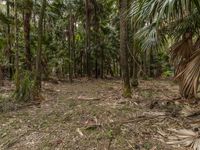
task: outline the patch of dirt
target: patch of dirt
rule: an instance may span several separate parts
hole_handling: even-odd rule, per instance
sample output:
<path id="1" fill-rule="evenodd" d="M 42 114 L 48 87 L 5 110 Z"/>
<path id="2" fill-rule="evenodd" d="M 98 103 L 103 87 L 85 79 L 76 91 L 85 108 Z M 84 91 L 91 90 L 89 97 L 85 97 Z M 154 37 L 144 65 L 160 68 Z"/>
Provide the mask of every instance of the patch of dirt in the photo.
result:
<path id="1" fill-rule="evenodd" d="M 167 132 L 168 128 L 191 128 L 191 118 L 182 117 L 180 113 L 185 106 L 193 107 L 197 108 L 199 104 L 192 105 L 179 100 L 178 87 L 170 81 L 166 80 L 162 80 L 140 81 L 139 87 L 133 90 L 133 95 L 131 99 L 121 98 L 122 86 L 121 81 L 115 80 L 92 80 L 86 81 L 80 80 L 76 80 L 73 84 L 63 83 L 56 84 L 48 82 L 43 83 L 43 96 L 45 100 L 39 105 L 33 105 L 1 113 L 0 116 L 0 149 L 5 150 L 25 150 L 56 149 L 79 150 L 166 150 L 185 150 L 186 148 L 172 147 L 164 143 L 159 131 Z M 12 83 L 1 92 L 3 94 L 12 92 Z"/>

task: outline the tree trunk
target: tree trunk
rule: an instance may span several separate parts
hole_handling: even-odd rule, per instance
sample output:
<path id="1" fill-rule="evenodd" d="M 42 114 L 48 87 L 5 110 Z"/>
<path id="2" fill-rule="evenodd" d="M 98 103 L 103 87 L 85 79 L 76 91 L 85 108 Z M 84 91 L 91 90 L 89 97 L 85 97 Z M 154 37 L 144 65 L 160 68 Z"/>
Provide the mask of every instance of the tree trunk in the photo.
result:
<path id="1" fill-rule="evenodd" d="M 72 25 L 73 27 L 72 22 L 72 16 L 70 13 L 69 19 L 68 34 L 68 43 L 69 57 L 69 79 L 71 83 L 73 82 L 72 75 L 73 74 L 72 67 L 72 39 L 73 41 L 72 36 Z"/>
<path id="2" fill-rule="evenodd" d="M 120 58 L 122 74 L 123 81 L 124 87 L 123 96 L 126 97 L 131 97 L 130 79 L 129 75 L 128 58 L 127 40 L 127 8 L 128 7 L 127 0 L 120 0 L 120 32 Z"/>
<path id="3" fill-rule="evenodd" d="M 20 78 L 19 63 L 19 51 L 18 46 L 19 48 L 18 44 L 19 46 L 18 42 L 19 38 L 18 32 L 19 34 L 18 21 L 18 16 L 17 11 L 18 11 L 17 7 L 16 0 L 14 0 L 14 14 L 15 18 L 14 16 L 15 20 L 14 18 L 15 22 L 15 43 L 14 41 L 15 49 L 15 78 L 16 84 L 15 82 L 16 86 L 16 93 L 18 93 L 20 88 Z"/>
<path id="4" fill-rule="evenodd" d="M 84 62 L 84 59 L 83 52 L 82 50 L 80 54 L 81 58 L 80 56 L 81 60 L 80 69 L 80 74 L 82 78 L 83 76 L 83 72 L 84 68 L 83 70 L 84 64 L 83 66 Z"/>
<path id="5" fill-rule="evenodd" d="M 45 14 L 46 4 L 46 0 L 43 0 L 42 3 L 42 5 L 39 18 L 38 27 L 38 46 L 36 58 L 36 70 L 35 81 L 36 91 L 37 93 L 35 94 L 39 94 L 39 93 L 41 90 L 41 66 L 42 68 L 41 63 L 42 48 L 43 34 L 43 23 Z"/>
<path id="6" fill-rule="evenodd" d="M 143 61 L 142 67 L 143 71 L 142 75 L 144 79 L 147 79 L 147 73 L 148 75 L 147 70 L 147 52 L 146 49 L 142 55 L 142 63 Z"/>
<path id="7" fill-rule="evenodd" d="M 72 42 L 73 56 L 73 76 L 76 77 L 76 40 L 75 36 L 76 24 L 76 20 L 74 14 L 72 17 Z"/>
<path id="8" fill-rule="evenodd" d="M 33 7 L 34 5 L 33 12 L 33 23 L 35 30 L 37 27 L 36 14 L 36 10 L 37 0 L 34 0 L 34 4 Z"/>
<path id="9" fill-rule="evenodd" d="M 131 84 L 133 87 L 137 87 L 139 83 L 138 82 L 138 67 L 137 60 L 138 62 L 137 57 L 135 43 L 134 41 L 133 48 L 132 58 L 133 56 L 132 60 L 133 58 L 133 72 L 131 80 Z"/>
<path id="10" fill-rule="evenodd" d="M 91 76 L 90 67 L 90 0 L 85 0 L 86 5 L 85 3 L 86 17 L 86 66 L 87 76 L 89 77 Z"/>
<path id="11" fill-rule="evenodd" d="M 102 80 L 104 77 L 104 51 L 101 47 L 101 67 L 100 76 Z"/>
<path id="12" fill-rule="evenodd" d="M 25 7 L 24 18 L 24 34 L 25 50 L 25 67 L 26 69 L 31 71 L 32 69 L 31 56 L 30 41 L 30 22 L 32 13 L 32 9 L 33 3 L 32 5 L 32 0 L 26 0 L 25 3 L 26 9 Z"/>
<path id="13" fill-rule="evenodd" d="M 12 79 L 13 75 L 13 65 L 12 67 L 13 63 L 13 59 L 14 61 L 13 56 L 13 54 L 11 48 L 11 37 L 10 32 L 11 30 L 9 22 L 7 25 L 7 47 L 6 51 L 7 57 L 9 61 L 9 78 Z M 7 17 L 10 18 L 10 0 L 7 0 L 6 4 L 7 8 Z"/>
<path id="14" fill-rule="evenodd" d="M 2 65 L 0 63 L 0 86 L 3 86 L 3 74 Z"/>
<path id="15" fill-rule="evenodd" d="M 94 20 L 93 18 L 94 22 L 94 30 L 96 34 L 94 36 L 94 41 L 96 46 L 95 47 L 95 78 L 98 79 L 99 75 L 99 57 L 98 59 L 99 53 L 99 49 L 100 45 L 99 42 L 100 44 L 99 35 L 96 33 L 99 33 L 99 24 L 98 11 L 98 7 L 97 9 L 96 4 L 97 6 L 96 1 L 93 1 L 93 5 L 95 6 L 94 9 Z"/>

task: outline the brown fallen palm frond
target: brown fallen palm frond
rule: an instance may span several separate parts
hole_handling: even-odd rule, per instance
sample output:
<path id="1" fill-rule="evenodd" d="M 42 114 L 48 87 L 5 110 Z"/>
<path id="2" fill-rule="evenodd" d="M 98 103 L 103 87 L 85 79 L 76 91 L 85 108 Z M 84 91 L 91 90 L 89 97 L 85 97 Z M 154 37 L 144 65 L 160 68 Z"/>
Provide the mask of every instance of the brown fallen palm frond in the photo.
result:
<path id="1" fill-rule="evenodd" d="M 168 144 L 177 147 L 175 146 L 179 147 L 181 146 L 184 147 L 189 147 L 194 149 L 192 150 L 200 150 L 200 136 L 199 132 L 194 132 L 193 130 L 187 129 L 178 129 L 180 130 L 174 129 L 168 129 L 169 132 L 170 130 L 170 135 L 164 132 L 159 130 L 158 133 L 163 137 L 159 139 L 159 140 Z"/>
<path id="2" fill-rule="evenodd" d="M 194 149 L 195 150 L 200 150 L 200 137 L 198 132 L 195 132 L 191 130 L 181 129 L 179 130 L 173 129 L 168 130 L 172 132 L 172 135 L 168 137 L 168 141 L 167 144 L 172 145 L 178 145 L 186 147 L 190 147 Z"/>

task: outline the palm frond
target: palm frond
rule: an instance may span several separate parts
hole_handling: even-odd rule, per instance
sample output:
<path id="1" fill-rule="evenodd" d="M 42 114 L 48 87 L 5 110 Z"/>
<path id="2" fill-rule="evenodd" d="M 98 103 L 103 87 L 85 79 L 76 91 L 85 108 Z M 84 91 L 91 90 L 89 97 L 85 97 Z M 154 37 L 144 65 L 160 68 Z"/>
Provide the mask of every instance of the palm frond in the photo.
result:
<path id="1" fill-rule="evenodd" d="M 200 23 L 200 4 L 199 0 L 135 0 L 132 4 L 129 16 L 130 15 L 139 29 L 137 33 L 135 38 L 140 40 L 141 46 L 143 50 L 158 49 L 164 47 L 168 44 L 172 45 L 170 49 L 171 60 L 175 68 L 175 77 L 179 82 L 181 94 L 185 97 L 190 97 L 194 96 L 197 97 L 198 86 L 200 70 L 198 66 L 200 65 L 200 53 L 198 49 L 200 48 L 200 39 L 198 39 L 199 35 Z M 196 43 L 193 43 L 194 39 L 197 39 Z M 175 43 L 173 45 L 172 41 Z"/>
<path id="2" fill-rule="evenodd" d="M 181 65 L 187 63 L 188 60 L 191 56 L 194 50 L 193 51 L 192 38 L 189 34 L 189 36 L 184 38 L 180 41 L 175 42 L 175 44 L 169 49 L 171 49 L 170 52 L 171 59 L 172 63 L 176 66 Z"/>
<path id="3" fill-rule="evenodd" d="M 180 85 L 180 89 L 182 96 L 187 97 L 191 97 L 195 96 L 195 98 L 198 98 L 198 90 L 200 74 L 200 49 L 198 49 L 198 50 L 194 52 L 195 53 L 191 56 L 190 60 L 185 67 L 177 76 L 177 79 L 178 77 L 180 81 L 181 79 Z"/>
<path id="4" fill-rule="evenodd" d="M 137 40 L 139 40 L 141 45 L 142 50 L 144 51 L 152 49 L 157 50 L 165 48 L 168 42 L 167 41 L 167 37 L 160 32 L 159 31 L 157 28 L 155 23 L 153 23 L 148 25 L 147 25 L 137 31 L 137 33 L 136 33 L 134 38 Z"/>
<path id="5" fill-rule="evenodd" d="M 173 129 L 169 129 L 169 131 L 170 131 L 172 135 L 167 137 L 168 138 L 168 142 L 165 142 L 170 145 L 176 146 L 180 145 L 179 146 L 189 147 L 193 149 L 194 150 L 200 150 L 200 144 L 199 133 L 197 132 L 192 131 L 194 130 L 184 129 L 178 129 L 180 130 Z"/>

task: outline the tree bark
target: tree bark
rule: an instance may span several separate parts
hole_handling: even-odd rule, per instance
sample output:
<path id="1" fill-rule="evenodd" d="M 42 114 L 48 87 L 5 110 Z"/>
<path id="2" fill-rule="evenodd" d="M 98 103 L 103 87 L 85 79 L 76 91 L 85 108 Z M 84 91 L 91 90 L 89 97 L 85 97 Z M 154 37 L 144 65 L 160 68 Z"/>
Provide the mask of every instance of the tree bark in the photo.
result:
<path id="1" fill-rule="evenodd" d="M 127 11 L 128 5 L 127 0 L 120 0 L 120 32 L 120 56 L 121 68 L 123 81 L 124 87 L 123 96 L 126 97 L 131 97 L 130 76 L 129 78 L 129 74 L 128 59 L 127 38 Z"/>
<path id="2" fill-rule="evenodd" d="M 101 63 L 100 76 L 102 80 L 104 77 L 104 51 L 101 47 Z"/>
<path id="3" fill-rule="evenodd" d="M 32 6 L 33 8 L 32 0 L 25 0 L 25 8 L 26 6 L 24 13 L 24 34 L 25 50 L 25 67 L 26 69 L 31 71 L 32 69 L 31 56 L 30 41 L 30 23 L 32 12 Z"/>
<path id="4" fill-rule="evenodd" d="M 19 34 L 18 21 L 18 16 L 17 11 L 18 11 L 17 7 L 16 0 L 14 0 L 14 16 L 15 20 L 14 18 L 15 22 L 15 43 L 14 41 L 15 49 L 15 75 L 16 93 L 18 93 L 20 88 L 20 78 L 19 63 L 19 48 L 18 50 L 19 45 L 18 43 L 19 37 L 18 32 Z"/>
<path id="5" fill-rule="evenodd" d="M 89 77 L 91 76 L 90 67 L 90 0 L 85 0 L 85 4 L 86 18 L 86 66 L 87 76 Z"/>
<path id="6" fill-rule="evenodd" d="M 39 18 L 38 27 L 38 46 L 36 58 L 36 70 L 35 81 L 36 91 L 37 93 L 35 94 L 39 94 L 39 93 L 41 90 L 41 66 L 42 68 L 41 63 L 42 48 L 43 34 L 43 23 L 45 14 L 46 4 L 47 3 L 46 0 L 43 0 L 42 3 L 42 5 Z"/>
<path id="7" fill-rule="evenodd" d="M 68 32 L 68 43 L 69 57 L 69 79 L 71 83 L 73 82 L 72 75 L 73 73 L 72 68 L 72 39 L 73 41 L 72 36 L 72 27 L 73 29 L 72 25 L 73 27 L 72 20 L 72 16 L 70 13 L 69 17 L 69 21 Z"/>
<path id="8" fill-rule="evenodd" d="M 137 57 L 135 43 L 135 42 L 134 40 L 133 48 L 132 52 L 133 50 L 132 57 L 135 57 L 131 59 L 133 59 L 133 72 L 131 80 L 131 84 L 133 87 L 137 87 L 139 83 L 138 82 L 138 70 Z"/>
<path id="9" fill-rule="evenodd" d="M 74 14 L 72 17 L 72 43 L 73 55 L 72 53 L 73 57 L 73 76 L 76 77 L 76 40 L 75 36 L 76 24 L 76 20 Z"/>
<path id="10" fill-rule="evenodd" d="M 0 63 L 0 86 L 3 86 L 4 82 L 3 84 L 3 74 L 2 65 Z"/>
<path id="11" fill-rule="evenodd" d="M 11 48 L 11 36 L 10 32 L 11 30 L 10 23 L 8 23 L 7 26 L 7 47 L 6 51 L 7 57 L 9 61 L 9 78 L 12 79 L 13 75 L 13 65 L 12 67 L 14 59 L 13 57 L 13 54 Z M 7 8 L 7 17 L 10 18 L 10 0 L 7 0 L 6 4 Z"/>

